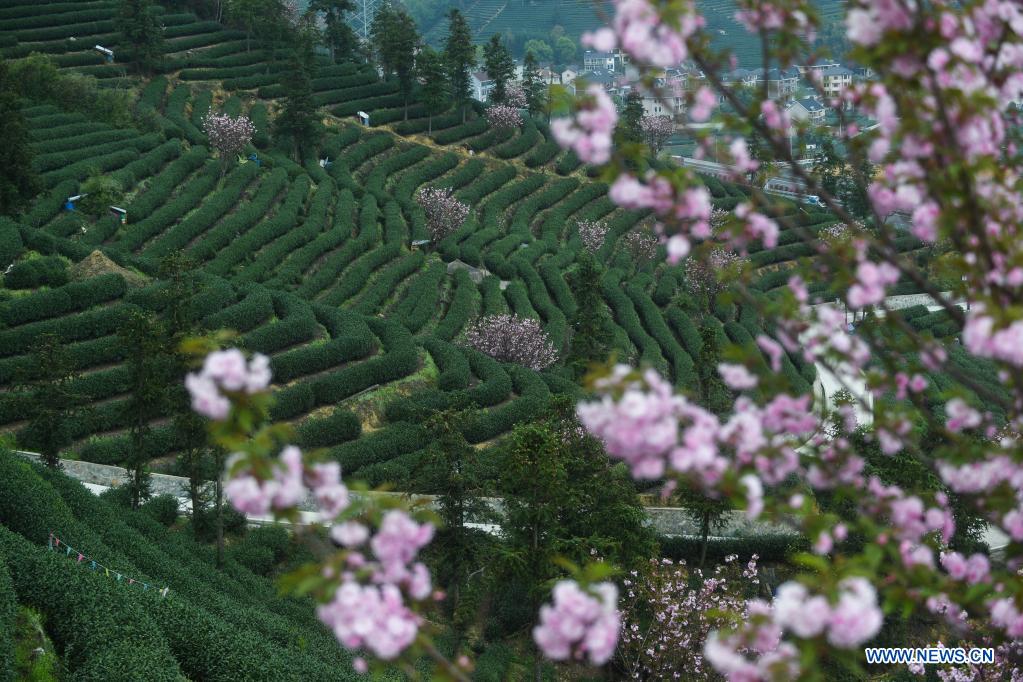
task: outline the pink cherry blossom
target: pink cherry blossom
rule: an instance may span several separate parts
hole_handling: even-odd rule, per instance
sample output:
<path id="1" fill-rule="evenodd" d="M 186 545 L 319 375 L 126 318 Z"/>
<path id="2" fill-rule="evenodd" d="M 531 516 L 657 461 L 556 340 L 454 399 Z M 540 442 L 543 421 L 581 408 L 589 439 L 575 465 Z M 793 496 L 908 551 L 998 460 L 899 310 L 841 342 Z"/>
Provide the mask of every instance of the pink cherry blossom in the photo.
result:
<path id="1" fill-rule="evenodd" d="M 574 118 L 558 118 L 551 121 L 551 131 L 555 139 L 562 147 L 573 149 L 581 160 L 588 163 L 599 164 L 605 163 L 609 160 L 612 143 L 612 136 L 618 117 L 614 104 L 603 88 L 597 85 L 589 85 L 585 91 L 588 99 L 584 101 Z"/>
<path id="2" fill-rule="evenodd" d="M 539 624 L 533 629 L 533 639 L 544 655 L 553 660 L 568 660 L 574 656 L 580 658 L 585 655 L 592 665 L 602 665 L 608 661 L 615 651 L 620 627 L 620 615 L 617 609 L 617 587 L 612 583 L 606 582 L 597 584 L 591 587 L 592 594 L 585 591 L 573 580 L 561 580 L 552 589 L 553 603 L 541 607 Z"/>
<path id="3" fill-rule="evenodd" d="M 718 371 L 726 385 L 735 390 L 743 390 L 752 388 L 756 386 L 758 382 L 757 376 L 749 372 L 744 366 L 728 363 L 719 363 L 718 367 Z"/>

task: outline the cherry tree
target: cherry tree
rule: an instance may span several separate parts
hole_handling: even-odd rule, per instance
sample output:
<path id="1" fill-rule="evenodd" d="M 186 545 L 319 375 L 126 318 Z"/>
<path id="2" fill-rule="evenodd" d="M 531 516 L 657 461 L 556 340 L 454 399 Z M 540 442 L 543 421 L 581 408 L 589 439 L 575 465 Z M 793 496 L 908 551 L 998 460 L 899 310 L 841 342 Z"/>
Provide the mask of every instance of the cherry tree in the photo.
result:
<path id="1" fill-rule="evenodd" d="M 706 122 L 721 101 L 729 105 L 720 130 L 697 140 L 704 155 L 724 141 L 741 174 L 757 167 L 746 140 L 756 135 L 757 159 L 770 159 L 818 197 L 850 234 L 833 244 L 796 220 L 786 225 L 813 255 L 813 262 L 793 269 L 786 285 L 766 296 L 739 277 L 731 293 L 772 324 L 743 349 L 749 356 L 720 366 L 722 378 L 737 394 L 729 411 L 712 413 L 649 368 L 610 366 L 593 377 L 594 394 L 576 407 L 581 423 L 642 482 L 664 481 L 733 502 L 749 519 L 790 524 L 812 544 L 771 600 L 750 599 L 706 637 L 702 656 L 718 673 L 732 680 L 819 679 L 825 660 L 862 673 L 862 648 L 878 636 L 885 618 L 918 615 L 939 623 L 936 634 L 955 632 L 956 640 L 1018 650 L 1023 632 L 1023 440 L 1023 244 L 1018 102 L 1023 96 L 1023 8 L 1008 0 L 851 0 L 844 20 L 851 58 L 875 74 L 836 93 L 819 92 L 835 119 L 852 178 L 870 202 L 866 218 L 858 220 L 792 154 L 793 123 L 766 88 L 738 93 L 723 77 L 731 62 L 712 48 L 694 1 L 618 0 L 610 26 L 583 37 L 594 50 L 622 49 L 656 97 L 657 75 L 688 61 L 700 75 L 689 97 L 691 121 Z M 346 647 L 363 647 L 383 660 L 434 653 L 418 629 L 428 584 L 415 558 L 432 531 L 400 509 L 395 516 L 363 507 L 344 496 L 335 468 L 319 469 L 291 451 L 267 452 L 267 438 L 241 439 L 235 409 L 266 410 L 262 363 L 243 371 L 221 357 L 192 383 L 193 399 L 222 411 L 216 395 L 226 395 L 233 406 L 211 429 L 236 456 L 229 470 L 234 503 L 293 515 L 295 500 L 312 490 L 343 549 L 303 575 L 321 602 L 320 614 Z M 604 164 L 613 203 L 653 214 L 653 231 L 675 263 L 709 239 L 741 256 L 752 249 L 777 247 L 781 215 L 771 197 L 753 191 L 715 231 L 709 190 L 689 168 L 649 166 L 635 147 L 613 148 L 617 111 L 602 87 L 590 86 L 569 115 L 551 121 L 552 135 L 587 164 Z M 559 587 L 533 638 L 553 660 L 576 656 L 602 662 L 615 625 L 612 585 L 583 581 Z M 762 45 L 765 65 L 810 65 L 819 58 L 819 12 L 810 0 L 738 0 L 738 19 Z M 902 279 L 929 296 L 960 330 L 961 345 L 918 332 L 888 299 L 891 286 Z M 868 391 L 850 391 L 857 408 L 871 411 L 871 427 L 857 431 L 854 405 L 823 401 L 782 370 L 794 359 L 830 373 L 845 387 L 862 380 Z M 925 245 L 950 244 L 944 257 L 953 272 L 951 297 L 930 281 L 888 216 L 907 215 L 910 234 Z M 967 513 L 1008 537 L 1004 562 L 954 544 Z M 496 353 L 528 338 L 508 315 L 482 346 Z M 867 312 L 869 322 L 849 331 L 843 311 L 813 296 L 822 287 L 838 291 L 850 309 Z M 895 483 L 883 479 L 883 463 L 896 460 L 919 467 L 920 475 Z M 533 343 L 526 366 L 548 366 L 556 356 L 545 343 Z M 848 503 L 843 516 L 818 502 L 823 496 Z M 466 679 L 465 669 L 437 658 L 449 676 Z M 999 672 L 1004 680 L 1020 676 L 1010 661 Z M 964 311 L 954 301 L 968 293 L 973 306 Z M 878 122 L 870 132 L 860 129 L 861 116 Z"/>
<path id="2" fill-rule="evenodd" d="M 227 166 L 232 158 L 244 150 L 257 130 L 250 119 L 244 116 L 231 116 L 227 114 L 216 114 L 210 110 L 202 120 L 202 127 L 208 138 L 211 146 L 218 152 L 221 160 L 221 175 L 225 174 Z"/>
<path id="3" fill-rule="evenodd" d="M 640 121 L 640 128 L 645 141 L 655 155 L 660 151 L 668 140 L 675 132 L 675 125 L 673 120 L 670 116 L 656 115 L 644 115 Z"/>
<path id="4" fill-rule="evenodd" d="M 452 188 L 433 188 L 425 187 L 419 189 L 415 196 L 417 202 L 426 215 L 427 225 L 432 241 L 436 243 L 461 228 L 470 213 L 470 206 L 454 198 Z"/>
<path id="5" fill-rule="evenodd" d="M 685 260 L 685 278 L 686 286 L 692 294 L 712 300 L 727 283 L 726 275 L 742 265 L 743 259 L 735 252 L 725 249 L 716 248 L 701 257 L 691 256 Z"/>
<path id="6" fill-rule="evenodd" d="M 642 479 L 662 479 L 730 499 L 752 518 L 787 519 L 811 540 L 816 558 L 779 588 L 773 602 L 749 601 L 745 620 L 708 637 L 704 657 L 728 679 L 793 679 L 811 676 L 824 657 L 856 669 L 862 664 L 861 647 L 878 635 L 886 612 L 938 618 L 967 640 L 1018 646 L 1023 635 L 1023 582 L 1015 571 L 1023 556 L 1023 445 L 1017 435 L 1023 422 L 1023 247 L 1018 232 L 1023 216 L 1016 102 L 1023 93 L 1023 7 L 1001 0 L 919 3 L 907 1 L 856 0 L 848 5 L 845 23 L 851 58 L 877 75 L 829 95 L 810 77 L 838 124 L 836 136 L 848 153 L 847 171 L 869 200 L 868 219 L 859 222 L 794 156 L 790 136 L 808 126 L 793 122 L 765 88 L 741 94 L 726 84 L 728 61 L 709 48 L 695 3 L 619 2 L 611 25 L 583 38 L 595 50 L 622 49 L 649 84 L 660 71 L 687 61 L 702 75 L 690 96 L 690 119 L 704 123 L 721 101 L 731 109 L 720 131 L 698 139 L 700 153 L 708 155 L 724 140 L 740 176 L 757 168 L 745 138 L 755 134 L 759 159 L 767 158 L 817 196 L 845 227 L 849 238 L 818 235 L 798 222 L 788 225 L 814 256 L 813 265 L 794 269 L 787 285 L 766 300 L 739 279 L 733 295 L 772 322 L 772 332 L 755 338 L 756 351 L 767 361 L 722 365 L 722 378 L 739 394 L 730 413 L 721 417 L 675 392 L 656 372 L 622 366 L 607 369 L 597 399 L 579 404 L 580 420 Z M 611 199 L 621 207 L 652 211 L 659 238 L 684 256 L 690 244 L 712 238 L 741 256 L 755 243 L 771 249 L 779 242 L 778 208 L 758 192 L 739 204 L 715 234 L 710 223 L 709 193 L 693 172 L 676 166 L 648 171 L 631 149 L 614 150 L 606 121 L 615 117 L 607 101 L 588 96 L 574 116 L 552 122 L 554 136 L 588 163 L 607 163 Z M 786 354 L 830 372 L 847 386 L 863 377 L 875 401 L 856 405 L 873 413 L 866 439 L 885 457 L 904 457 L 929 474 L 895 484 L 866 469 L 865 455 L 849 436 L 856 426 L 853 405 L 819 404 L 781 372 Z M 738 19 L 763 46 L 765 60 L 784 68 L 818 59 L 819 14 L 804 0 L 739 0 Z M 961 330 L 961 349 L 916 331 L 888 300 L 890 288 L 901 279 L 929 296 Z M 897 212 L 907 217 L 911 234 L 922 244 L 950 244 L 943 257 L 954 273 L 952 296 L 943 295 L 922 264 L 896 247 L 897 229 L 887 218 Z M 1006 567 L 951 547 L 967 513 L 1009 536 Z M 843 312 L 812 297 L 816 283 L 838 289 L 850 309 L 869 311 L 870 322 L 848 331 Z M 851 501 L 852 522 L 814 503 L 816 493 Z M 864 135 L 854 116 L 871 117 L 878 127 Z M 940 374 L 951 388 L 938 395 L 929 377 Z M 973 305 L 966 312 L 952 302 L 967 293 Z M 854 531 L 860 542 L 844 542 Z M 872 163 L 880 172 L 862 173 Z"/>
<path id="7" fill-rule="evenodd" d="M 548 367 L 558 361 L 558 353 L 550 337 L 537 319 L 505 314 L 484 316 L 467 329 L 464 336 L 466 345 L 502 362 L 510 362 L 539 371 Z"/>
<path id="8" fill-rule="evenodd" d="M 605 221 L 599 221 L 579 220 L 576 224 L 579 235 L 585 249 L 591 253 L 596 253 L 602 246 L 609 228 Z"/>
<path id="9" fill-rule="evenodd" d="M 508 106 L 517 109 L 525 109 L 528 105 L 528 100 L 527 95 L 522 85 L 517 83 L 507 85 L 504 103 Z"/>
<path id="10" fill-rule="evenodd" d="M 707 576 L 698 568 L 689 568 L 684 561 L 674 562 L 668 559 L 651 559 L 648 566 L 630 571 L 621 581 L 626 597 L 622 599 L 622 626 L 618 657 L 629 679 L 672 679 L 675 673 L 685 671 L 686 679 L 712 679 L 713 673 L 704 656 L 704 646 L 710 633 L 726 625 L 730 617 L 744 618 L 750 616 L 746 599 L 756 594 L 760 581 L 757 565 L 758 558 L 755 554 L 744 564 L 738 563 L 736 555 L 730 555 Z"/>
<path id="11" fill-rule="evenodd" d="M 638 229 L 634 229 L 625 235 L 623 239 L 624 248 L 628 251 L 635 261 L 642 263 L 648 262 L 652 260 L 656 257 L 659 241 L 657 237 L 646 230 Z"/>
<path id="12" fill-rule="evenodd" d="M 486 117 L 491 128 L 498 129 L 511 129 L 518 128 L 522 122 L 522 117 L 518 108 L 504 104 L 496 104 L 489 106 L 486 110 Z"/>

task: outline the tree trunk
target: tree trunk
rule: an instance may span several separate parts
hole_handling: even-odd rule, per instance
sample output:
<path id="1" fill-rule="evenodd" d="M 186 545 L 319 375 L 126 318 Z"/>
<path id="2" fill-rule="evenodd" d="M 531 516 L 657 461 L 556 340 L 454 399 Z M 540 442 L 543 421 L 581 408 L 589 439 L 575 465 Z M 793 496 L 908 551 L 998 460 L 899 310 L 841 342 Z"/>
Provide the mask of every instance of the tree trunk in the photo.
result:
<path id="1" fill-rule="evenodd" d="M 404 97 L 404 121 L 408 122 L 408 99 L 406 94 Z"/>
<path id="2" fill-rule="evenodd" d="M 705 511 L 703 515 L 701 527 L 702 540 L 701 541 L 701 553 L 699 567 L 702 568 L 705 562 L 708 544 L 710 513 L 709 511 Z"/>
<path id="3" fill-rule="evenodd" d="M 223 465 L 222 456 L 218 453 L 217 457 L 216 502 L 217 509 L 216 530 L 216 565 L 218 569 L 222 569 L 224 560 L 224 538 L 223 515 Z"/>
<path id="4" fill-rule="evenodd" d="M 197 515 L 200 511 L 201 504 L 199 491 L 201 483 L 199 475 L 199 460 L 201 453 L 193 451 L 190 462 L 189 477 L 189 492 L 192 508 L 192 524 L 194 536 L 198 539 L 199 533 L 199 525 L 196 523 Z"/>
<path id="5" fill-rule="evenodd" d="M 433 134 L 432 133 L 432 114 L 428 115 L 428 136 Z"/>

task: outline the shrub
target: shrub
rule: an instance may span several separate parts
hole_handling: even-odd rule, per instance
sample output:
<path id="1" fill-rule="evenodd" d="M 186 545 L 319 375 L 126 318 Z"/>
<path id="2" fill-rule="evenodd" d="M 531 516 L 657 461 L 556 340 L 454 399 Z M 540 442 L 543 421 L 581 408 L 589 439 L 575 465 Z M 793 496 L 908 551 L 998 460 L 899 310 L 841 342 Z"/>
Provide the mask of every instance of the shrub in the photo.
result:
<path id="1" fill-rule="evenodd" d="M 53 256 L 45 256 L 16 263 L 4 277 L 4 285 L 11 289 L 23 289 L 36 288 L 42 286 L 61 286 L 67 282 L 66 262 L 61 258 Z"/>
<path id="2" fill-rule="evenodd" d="M 371 336 L 356 335 L 335 338 L 325 343 L 305 346 L 293 349 L 274 357 L 271 362 L 274 380 L 279 383 L 287 383 L 299 377 L 317 373 L 353 360 L 364 358 L 373 351 L 373 340 Z"/>
<path id="3" fill-rule="evenodd" d="M 438 339 L 429 338 L 424 341 L 424 345 L 431 355 L 440 372 L 438 379 L 438 388 L 444 391 L 449 391 L 467 388 L 471 379 L 471 371 L 468 361 L 461 351 L 455 346 Z"/>
<path id="4" fill-rule="evenodd" d="M 141 509 L 159 523 L 164 526 L 169 527 L 173 525 L 177 519 L 179 512 L 179 504 L 177 498 L 169 494 L 163 494 L 152 498 L 142 505 Z"/>
<path id="5" fill-rule="evenodd" d="M 355 473 L 363 466 L 389 460 L 401 454 L 418 450 L 429 438 L 426 430 L 422 425 L 399 422 L 373 432 L 355 441 L 346 443 L 331 450 L 329 454 L 341 464 L 342 470 L 350 474 Z"/>
<path id="6" fill-rule="evenodd" d="M 17 616 L 18 604 L 13 584 L 4 559 L 0 557 L 0 682 L 14 682 L 15 645 L 13 641 Z"/>
<path id="7" fill-rule="evenodd" d="M 361 425 L 359 419 L 348 409 L 336 409 L 330 416 L 319 418 L 312 418 L 305 421 L 297 428 L 296 436 L 298 444 L 304 448 L 323 447 L 330 446 L 357 439 L 361 432 Z"/>

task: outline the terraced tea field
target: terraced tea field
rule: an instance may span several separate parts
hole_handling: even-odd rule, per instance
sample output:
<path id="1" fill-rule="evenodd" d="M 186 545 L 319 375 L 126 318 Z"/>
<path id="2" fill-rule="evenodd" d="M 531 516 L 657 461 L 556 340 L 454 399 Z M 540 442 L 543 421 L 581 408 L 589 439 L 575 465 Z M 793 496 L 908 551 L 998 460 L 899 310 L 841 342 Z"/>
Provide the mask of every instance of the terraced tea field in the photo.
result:
<path id="1" fill-rule="evenodd" d="M 491 131 L 477 112 L 464 124 L 457 112 L 433 117 L 433 133 L 416 104 L 405 122 L 394 83 L 379 81 L 372 67 L 356 64 L 322 65 L 313 81 L 316 99 L 329 113 L 321 155 L 332 163 L 300 166 L 273 150 L 267 124 L 282 91 L 258 44 L 248 53 L 238 34 L 187 15 L 166 15 L 168 31 L 183 31 L 164 75 L 134 85 L 140 109 L 149 112 L 148 129 L 114 128 L 46 104 L 25 103 L 39 170 L 47 189 L 21 220 L 0 228 L 0 268 L 10 267 L 0 308 L 0 389 L 9 390 L 39 333 L 55 332 L 71 350 L 82 376 L 75 385 L 95 406 L 74 424 L 74 453 L 86 460 L 115 464 L 125 459 L 127 374 L 116 333 L 130 311 L 158 307 L 160 282 L 132 288 L 115 272 L 68 282 L 65 269 L 98 250 L 116 263 L 152 277 L 164 257 L 181 251 L 198 265 L 201 290 L 193 314 L 205 329 L 237 329 L 242 347 L 271 355 L 277 394 L 274 417 L 296 425 L 301 446 L 328 448 L 348 472 L 373 482 L 407 483 L 429 440 L 422 422 L 430 410 L 468 401 L 475 407 L 464 431 L 470 442 L 483 445 L 542 413 L 552 396 L 578 391 L 565 367 L 539 373 L 497 362 L 462 346 L 459 335 L 479 315 L 508 312 L 539 318 L 563 354 L 567 351 L 576 303 L 568 280 L 581 249 L 576 220 L 606 220 L 611 229 L 597 259 L 607 265 L 599 289 L 613 324 L 613 344 L 619 359 L 653 366 L 684 388 L 696 389 L 702 326 L 709 326 L 721 345 L 747 345 L 767 326 L 751 308 L 722 302 L 706 320 L 692 319 L 682 286 L 683 271 L 660 260 L 637 262 L 621 239 L 631 230 L 647 228 L 649 216 L 615 208 L 600 183 L 552 141 L 546 122 L 529 120 L 518 131 Z M 69 67 L 114 79 L 121 65 L 89 65 L 87 52 L 70 48 L 69 36 L 98 43 L 109 30 L 110 2 L 29 4 L 8 0 L 0 6 L 6 55 L 42 49 Z M 252 116 L 258 130 L 251 151 L 260 161 L 234 164 L 222 179 L 198 123 L 209 107 Z M 411 197 L 423 186 L 449 187 L 474 210 L 463 227 L 428 251 L 413 250 L 410 243 L 427 237 L 424 214 Z M 788 207 L 779 249 L 751 254 L 763 292 L 785 283 L 792 261 L 810 255 L 791 229 L 796 223 L 818 229 L 832 222 L 828 215 Z M 62 209 L 65 198 L 77 193 L 90 168 L 98 168 L 126 187 L 127 224 L 112 216 L 93 220 Z M 153 459 L 168 468 L 181 444 L 168 415 L 154 421 Z M 26 421 L 25 406 L 9 397 L 0 403 L 0 428 L 16 434 Z M 794 355 L 784 360 L 784 372 L 798 389 L 809 389 L 815 370 Z M 707 179 L 717 207 L 732 208 L 749 190 Z M 350 121 L 358 110 L 369 111 L 374 128 Z"/>

